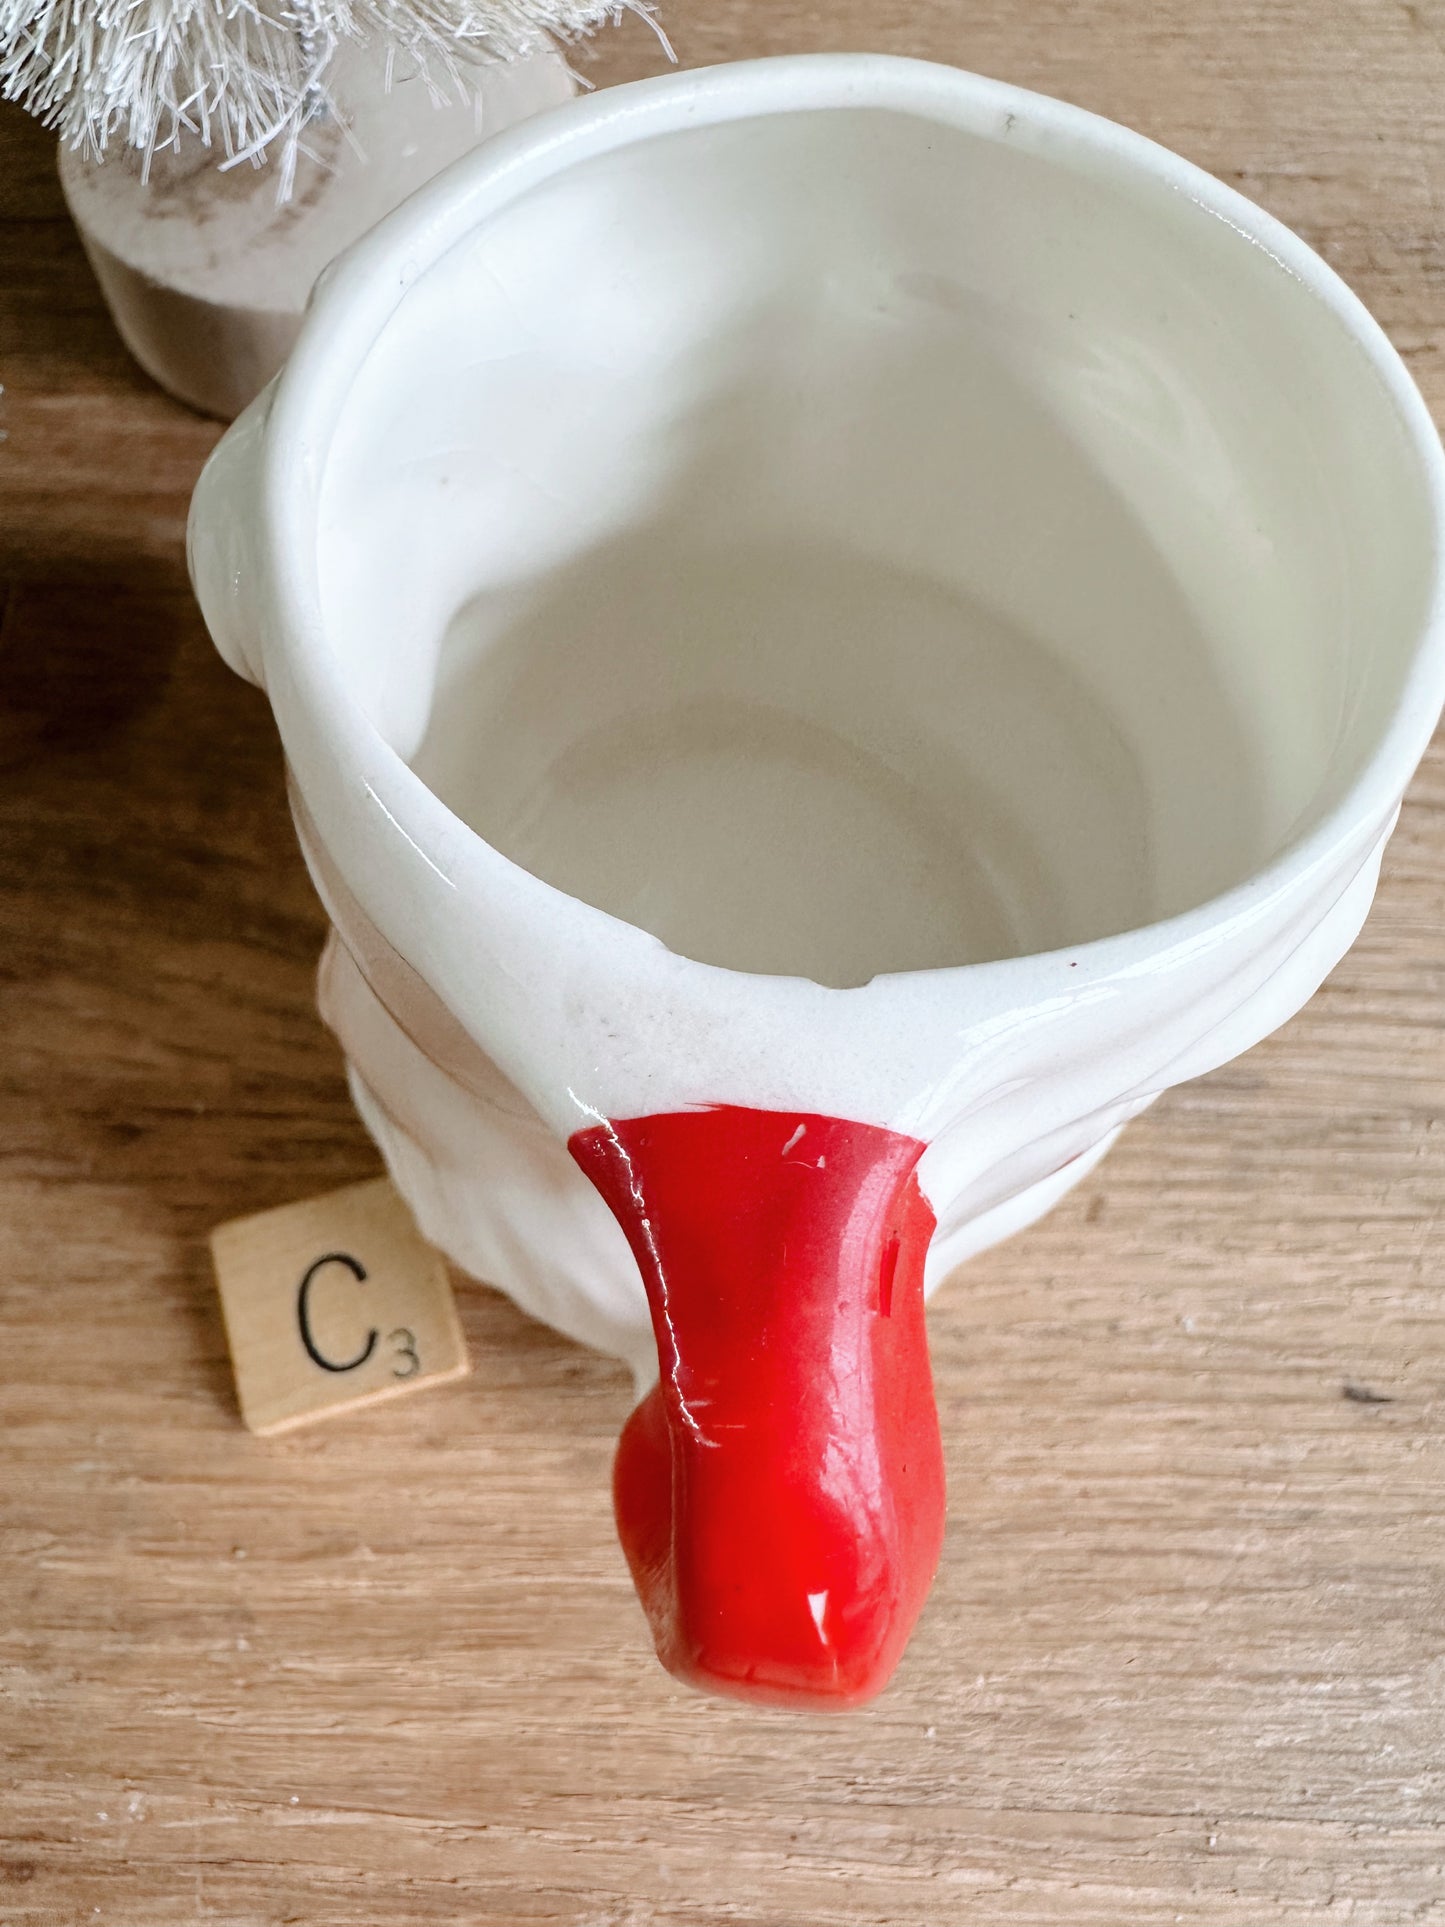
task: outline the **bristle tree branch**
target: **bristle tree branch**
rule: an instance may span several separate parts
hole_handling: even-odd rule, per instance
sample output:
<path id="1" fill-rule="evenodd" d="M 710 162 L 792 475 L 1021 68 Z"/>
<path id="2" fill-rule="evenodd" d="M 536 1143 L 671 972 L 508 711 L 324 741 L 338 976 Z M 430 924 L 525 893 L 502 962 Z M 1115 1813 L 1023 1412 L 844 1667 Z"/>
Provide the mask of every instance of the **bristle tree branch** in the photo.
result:
<path id="1" fill-rule="evenodd" d="M 0 0 L 0 98 L 17 101 L 57 130 L 65 143 L 98 155 L 120 142 L 148 156 L 191 133 L 216 150 L 222 166 L 277 157 L 288 181 L 309 123 L 333 109 L 327 77 L 337 50 L 345 39 L 383 46 L 388 62 L 421 74 L 436 92 L 465 92 L 469 65 L 514 58 L 536 49 L 544 34 L 571 41 L 630 10 L 651 19 L 651 0 Z"/>

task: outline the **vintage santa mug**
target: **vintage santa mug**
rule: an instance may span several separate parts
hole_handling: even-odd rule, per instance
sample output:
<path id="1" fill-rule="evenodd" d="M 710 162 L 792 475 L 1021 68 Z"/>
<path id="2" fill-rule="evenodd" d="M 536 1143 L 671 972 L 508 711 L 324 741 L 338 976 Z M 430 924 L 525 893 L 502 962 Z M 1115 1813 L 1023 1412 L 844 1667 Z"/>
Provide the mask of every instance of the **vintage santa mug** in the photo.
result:
<path id="1" fill-rule="evenodd" d="M 1445 695 L 1441 602 L 1442 454 L 1423 405 L 1378 327 L 1320 259 L 1256 207 L 1148 141 L 1059 103 L 927 63 L 833 56 L 767 61 L 643 82 L 562 107 L 455 164 L 328 271 L 289 367 L 219 444 L 192 509 L 192 573 L 217 646 L 274 704 L 303 848 L 333 924 L 320 987 L 362 1114 L 426 1233 L 458 1262 L 564 1332 L 630 1360 L 646 1393 L 623 1433 L 614 1479 L 620 1532 L 662 1659 L 683 1678 L 741 1696 L 850 1704 L 886 1681 L 921 1607 L 939 1554 L 945 1495 L 922 1312 L 926 1287 L 1057 1200 L 1155 1096 L 1250 1047 L 1305 1002 L 1360 929 L 1398 803 Z"/>

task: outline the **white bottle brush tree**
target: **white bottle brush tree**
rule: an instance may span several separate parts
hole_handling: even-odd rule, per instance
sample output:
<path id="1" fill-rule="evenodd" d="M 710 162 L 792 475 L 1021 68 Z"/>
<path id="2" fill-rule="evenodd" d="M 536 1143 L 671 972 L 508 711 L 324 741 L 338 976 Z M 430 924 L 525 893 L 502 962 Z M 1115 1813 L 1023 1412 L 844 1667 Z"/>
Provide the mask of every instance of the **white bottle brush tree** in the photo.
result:
<path id="1" fill-rule="evenodd" d="M 309 123 L 335 109 L 330 76 L 338 50 L 349 41 L 384 50 L 388 65 L 402 60 L 436 89 L 464 90 L 476 62 L 512 60 L 535 52 L 544 34 L 571 41 L 626 11 L 651 13 L 642 0 L 376 0 L 0 0 L 0 98 L 17 101 L 59 131 L 63 144 L 100 156 L 118 141 L 148 156 L 194 133 L 224 163 L 277 155 L 283 170 L 283 195 Z"/>
<path id="2" fill-rule="evenodd" d="M 0 98 L 17 101 L 59 132 L 61 185 L 119 332 L 137 361 L 170 392 L 210 414 L 234 416 L 280 367 L 295 337 L 311 287 L 324 266 L 413 190 L 484 137 L 570 96 L 575 81 L 557 47 L 628 11 L 652 21 L 651 0 L 0 0 Z"/>

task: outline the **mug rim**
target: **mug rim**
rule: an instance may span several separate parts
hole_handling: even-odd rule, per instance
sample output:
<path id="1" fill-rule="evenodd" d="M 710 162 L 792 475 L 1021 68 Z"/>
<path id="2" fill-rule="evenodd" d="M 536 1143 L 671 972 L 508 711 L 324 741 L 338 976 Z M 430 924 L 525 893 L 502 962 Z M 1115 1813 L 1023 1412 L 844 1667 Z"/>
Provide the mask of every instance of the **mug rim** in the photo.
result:
<path id="1" fill-rule="evenodd" d="M 1358 296 L 1318 254 L 1274 216 L 1167 147 L 1086 109 L 946 64 L 895 56 L 846 53 L 773 56 L 633 81 L 553 108 L 489 140 L 439 174 L 328 267 L 318 282 L 300 336 L 269 398 L 259 504 L 286 665 L 381 808 L 433 870 L 429 847 L 457 857 L 469 846 L 543 903 L 560 898 L 585 918 L 644 938 L 684 968 L 785 983 L 784 973 L 739 972 L 667 949 L 652 933 L 570 895 L 515 863 L 460 820 L 386 740 L 351 692 L 321 607 L 316 528 L 330 442 L 362 362 L 410 289 L 443 255 L 528 190 L 581 163 L 656 135 L 785 113 L 872 108 L 942 122 L 996 141 L 1025 134 L 1065 171 L 1090 156 L 1129 178 L 1177 191 L 1273 257 L 1347 331 L 1385 392 L 1411 452 L 1430 515 L 1429 596 L 1386 718 L 1355 777 L 1316 823 L 1228 888 L 1176 914 L 1054 951 L 1077 960 L 1076 984 L 1136 963 L 1139 952 L 1187 948 L 1310 882 L 1359 847 L 1360 861 L 1388 827 L 1445 705 L 1445 451 L 1423 398 L 1393 345 Z M 882 974 L 836 995 L 855 996 L 885 981 L 993 970 L 1018 959 L 991 964 L 948 964 Z"/>

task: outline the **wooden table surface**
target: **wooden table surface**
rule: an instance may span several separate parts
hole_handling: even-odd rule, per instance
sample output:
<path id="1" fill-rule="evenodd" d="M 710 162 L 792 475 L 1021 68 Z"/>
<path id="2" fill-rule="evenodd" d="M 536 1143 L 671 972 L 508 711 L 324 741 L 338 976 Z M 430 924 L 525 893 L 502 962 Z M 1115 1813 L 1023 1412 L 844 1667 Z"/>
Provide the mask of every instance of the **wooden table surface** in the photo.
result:
<path id="1" fill-rule="evenodd" d="M 119 349 L 58 198 L 49 139 L 11 108 L 0 113 L 0 748 L 0 1924 L 563 1923 L 573 1927 L 938 1923 L 1051 1927 L 1445 1922 L 1445 1308 L 1441 1302 L 1445 949 L 1445 758 L 1429 761 L 1413 787 L 1366 934 L 1307 1012 L 1236 1066 L 1165 1100 L 1046 1224 L 967 1269 L 936 1304 L 932 1331 L 951 1487 L 948 1547 L 931 1604 L 894 1687 L 872 1710 L 831 1719 L 771 1714 L 692 1698 L 656 1668 L 609 1523 L 609 1451 L 629 1401 L 621 1371 L 532 1325 L 484 1287 L 464 1288 L 471 1379 L 270 1444 L 239 1428 L 203 1240 L 213 1223 L 375 1172 L 311 994 L 322 921 L 294 849 L 269 711 L 213 657 L 187 589 L 181 550 L 187 494 L 217 430 L 156 393 Z M 1066 97 L 1145 130 L 1259 199 L 1323 251 L 1381 317 L 1439 415 L 1445 407 L 1445 4 L 1413 0 L 672 0 L 665 17 L 682 62 L 864 45 L 953 61 Z M 585 63 L 603 84 L 663 65 L 634 21 L 601 39 Z"/>

